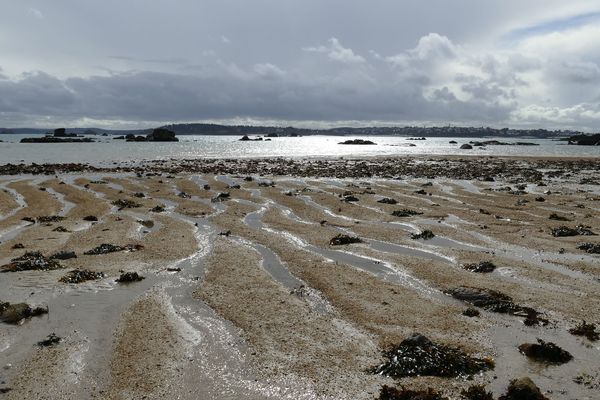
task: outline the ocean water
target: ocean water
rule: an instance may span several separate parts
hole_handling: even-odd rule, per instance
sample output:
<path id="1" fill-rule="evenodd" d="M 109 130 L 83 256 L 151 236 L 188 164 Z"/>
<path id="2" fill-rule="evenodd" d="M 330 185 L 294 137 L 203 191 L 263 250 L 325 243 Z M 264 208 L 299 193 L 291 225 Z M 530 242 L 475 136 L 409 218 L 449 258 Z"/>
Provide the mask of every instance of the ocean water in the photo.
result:
<path id="1" fill-rule="evenodd" d="M 374 145 L 342 145 L 338 142 L 358 137 L 320 136 L 290 137 L 273 138 L 269 141 L 239 141 L 237 136 L 203 136 L 197 135 L 179 136 L 180 142 L 159 143 L 131 142 L 98 136 L 95 143 L 76 143 L 42 144 L 19 143 L 20 139 L 29 135 L 0 135 L 0 164 L 13 163 L 89 163 L 95 165 L 105 165 L 118 162 L 149 160 L 210 158 L 249 158 L 276 157 L 299 158 L 379 156 L 410 155 L 487 155 L 520 156 L 585 157 L 600 157 L 600 147 L 568 145 L 564 142 L 546 139 L 466 138 L 429 138 L 425 140 L 411 141 L 404 137 L 383 136 L 366 138 L 378 144 Z M 472 140 L 493 140 L 508 142 L 529 142 L 539 144 L 538 146 L 488 146 L 484 148 L 475 147 L 471 150 L 460 150 L 459 146 Z M 449 144 L 452 139 L 459 144 Z"/>

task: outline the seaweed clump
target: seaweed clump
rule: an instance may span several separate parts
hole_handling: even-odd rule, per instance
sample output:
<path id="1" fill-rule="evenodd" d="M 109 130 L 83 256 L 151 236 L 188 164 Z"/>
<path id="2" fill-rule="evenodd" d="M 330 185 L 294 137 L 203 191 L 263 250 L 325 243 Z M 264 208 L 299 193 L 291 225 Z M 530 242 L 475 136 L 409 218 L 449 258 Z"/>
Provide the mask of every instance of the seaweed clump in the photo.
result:
<path id="1" fill-rule="evenodd" d="M 100 272 L 96 272 L 88 270 L 82 269 L 76 269 L 69 272 L 58 281 L 65 283 L 69 283 L 74 284 L 81 283 L 87 281 L 100 279 L 104 277 L 104 273 Z"/>
<path id="2" fill-rule="evenodd" d="M 592 323 L 593 324 L 588 324 L 584 321 L 574 328 L 569 329 L 569 331 L 572 335 L 579 336 L 584 336 L 591 341 L 596 341 L 600 339 L 600 332 L 596 330 L 596 325 Z"/>
<path id="3" fill-rule="evenodd" d="M 48 334 L 47 338 L 37 343 L 39 347 L 48 347 L 53 346 L 61 342 L 63 338 L 61 338 L 54 333 L 53 333 L 49 335 Z"/>
<path id="4" fill-rule="evenodd" d="M 409 217 L 418 215 L 422 215 L 424 213 L 413 210 L 407 209 L 402 209 L 400 210 L 396 210 L 392 212 L 392 216 L 399 217 Z"/>
<path id="5" fill-rule="evenodd" d="M 555 237 L 582 236 L 593 236 L 597 235 L 588 228 L 590 227 L 581 226 L 583 225 L 579 225 L 574 228 L 570 228 L 566 226 L 562 226 L 552 229 L 552 235 Z"/>
<path id="6" fill-rule="evenodd" d="M 526 343 L 522 344 L 518 347 L 520 352 L 535 361 L 544 362 L 555 364 L 561 364 L 566 363 L 573 359 L 573 357 L 570 353 L 551 342 L 546 342 L 540 339 L 536 339 L 538 343 Z"/>
<path id="7" fill-rule="evenodd" d="M 357 237 L 353 237 L 348 235 L 339 234 L 333 238 L 329 241 L 329 245 L 334 246 L 351 244 L 356 243 L 362 243 L 361 239 Z"/>
<path id="8" fill-rule="evenodd" d="M 396 200 L 392 198 L 386 198 L 388 197 L 384 198 L 383 198 L 377 201 L 379 203 L 385 204 L 389 204 L 393 205 L 397 204 L 397 200 Z"/>
<path id="9" fill-rule="evenodd" d="M 112 202 L 113 205 L 118 207 L 120 211 L 121 210 L 127 208 L 138 208 L 142 205 L 131 200 L 123 199 L 119 199 Z"/>
<path id="10" fill-rule="evenodd" d="M 577 247 L 578 249 L 583 250 L 590 254 L 600 254 L 600 244 L 588 243 L 583 243 Z"/>
<path id="11" fill-rule="evenodd" d="M 381 389 L 378 400 L 447 400 L 447 398 L 442 396 L 437 392 L 430 388 L 425 391 L 418 391 L 403 389 L 405 388 L 400 389 L 385 385 Z"/>
<path id="12" fill-rule="evenodd" d="M 468 388 L 461 391 L 461 396 L 468 400 L 494 400 L 492 393 L 487 391 L 484 385 L 473 385 Z"/>
<path id="13" fill-rule="evenodd" d="M 123 274 L 122 272 L 117 280 L 116 278 L 116 282 L 123 283 L 128 283 L 137 282 L 142 280 L 146 278 L 140 275 L 136 272 L 123 272 Z"/>
<path id="14" fill-rule="evenodd" d="M 396 378 L 411 376 L 430 376 L 447 377 L 468 376 L 494 368 L 493 360 L 475 358 L 456 348 L 434 343 L 423 335 L 415 333 L 404 340 L 396 347 L 384 353 L 388 361 L 372 369 L 373 373 Z"/>
<path id="15" fill-rule="evenodd" d="M 105 243 L 83 253 L 86 255 L 99 255 L 128 250 L 126 251 L 136 251 L 140 250 L 144 247 L 138 244 L 134 245 L 118 246 L 119 245 L 107 244 Z"/>
<path id="16" fill-rule="evenodd" d="M 0 271 L 5 272 L 13 272 L 33 270 L 42 270 L 44 271 L 60 269 L 64 267 L 55 260 L 44 256 L 40 252 L 37 251 L 33 252 L 27 252 L 23 255 L 12 259 L 10 263 L 0 267 Z"/>
<path id="17" fill-rule="evenodd" d="M 549 321 L 541 316 L 539 312 L 532 308 L 519 305 L 514 303 L 511 297 L 495 290 L 461 286 L 456 288 L 445 291 L 445 293 L 450 295 L 455 298 L 471 304 L 476 307 L 492 312 L 508 314 L 525 318 L 524 323 L 529 326 L 536 325 L 547 325 Z"/>
<path id="18" fill-rule="evenodd" d="M 431 230 L 423 230 L 422 232 L 418 233 L 411 234 L 411 239 L 416 240 L 421 239 L 425 240 L 429 240 L 436 236 L 435 235 Z"/>
<path id="19" fill-rule="evenodd" d="M 473 272 L 478 273 L 488 273 L 493 272 L 496 268 L 496 267 L 492 262 L 488 261 L 481 261 L 483 262 L 467 264 L 463 265 L 463 269 Z"/>

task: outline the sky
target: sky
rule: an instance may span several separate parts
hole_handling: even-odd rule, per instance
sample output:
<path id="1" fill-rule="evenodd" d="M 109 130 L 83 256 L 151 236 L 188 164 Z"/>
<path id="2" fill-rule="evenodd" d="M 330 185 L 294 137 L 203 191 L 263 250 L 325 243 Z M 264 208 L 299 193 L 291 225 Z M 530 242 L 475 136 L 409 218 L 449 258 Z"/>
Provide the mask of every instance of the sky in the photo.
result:
<path id="1" fill-rule="evenodd" d="M 600 131 L 600 1 L 581 0 L 294 0 L 0 0 L 0 127 L 43 127 L 66 126 L 117 128 L 142 128 L 177 122 L 289 125 L 310 127 L 392 125 L 458 125 Z"/>

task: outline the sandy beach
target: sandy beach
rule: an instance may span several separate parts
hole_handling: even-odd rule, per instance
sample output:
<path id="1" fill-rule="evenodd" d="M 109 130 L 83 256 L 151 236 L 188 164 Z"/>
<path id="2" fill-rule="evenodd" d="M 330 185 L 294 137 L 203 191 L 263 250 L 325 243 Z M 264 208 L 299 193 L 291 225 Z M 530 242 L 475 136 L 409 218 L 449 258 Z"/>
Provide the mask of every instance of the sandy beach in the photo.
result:
<path id="1" fill-rule="evenodd" d="M 0 166 L 0 297 L 3 310 L 20 303 L 46 308 L 48 313 L 0 323 L 0 399 L 378 399 L 383 386 L 420 390 L 431 388 L 452 399 L 461 399 L 461 391 L 478 384 L 499 397 L 513 379 L 528 377 L 551 399 L 595 399 L 600 388 L 600 341 L 569 332 L 583 323 L 600 325 L 600 163 L 597 159 L 469 157 L 357 158 L 353 159 L 193 160 L 136 163 L 100 168 L 84 164 Z M 454 376 L 388 376 L 375 370 L 387 362 L 385 354 L 414 333 L 494 364 L 492 369 Z M 525 356 L 518 346 L 540 340 L 555 344 L 573 356 L 567 363 L 545 362 Z M 503 294 L 504 308 L 465 301 L 464 290 Z M 88 280 L 77 282 L 63 278 L 73 270 L 87 270 Z M 18 257 L 40 251 L 35 265 L 19 264 Z M 138 273 L 140 280 L 116 282 L 124 273 Z M 338 234 L 354 243 L 337 245 L 331 242 Z M 49 345 L 37 344 L 53 333 L 59 338 Z M 485 272 L 474 271 L 483 264 L 491 267 Z M 479 311 L 477 316 L 464 314 L 466 309 Z"/>

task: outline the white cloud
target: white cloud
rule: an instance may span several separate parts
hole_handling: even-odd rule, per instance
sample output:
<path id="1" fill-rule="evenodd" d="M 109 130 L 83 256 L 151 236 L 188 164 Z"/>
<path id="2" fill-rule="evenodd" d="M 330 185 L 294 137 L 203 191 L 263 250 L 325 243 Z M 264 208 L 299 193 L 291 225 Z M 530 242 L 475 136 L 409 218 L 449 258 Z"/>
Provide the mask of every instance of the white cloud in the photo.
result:
<path id="1" fill-rule="evenodd" d="M 351 64 L 364 63 L 366 60 L 362 56 L 355 54 L 352 49 L 343 47 L 340 42 L 337 38 L 333 37 L 328 40 L 328 46 L 323 45 L 315 47 L 308 47 L 303 50 L 310 52 L 322 53 L 326 54 L 331 59 L 343 63 L 347 64 Z"/>

